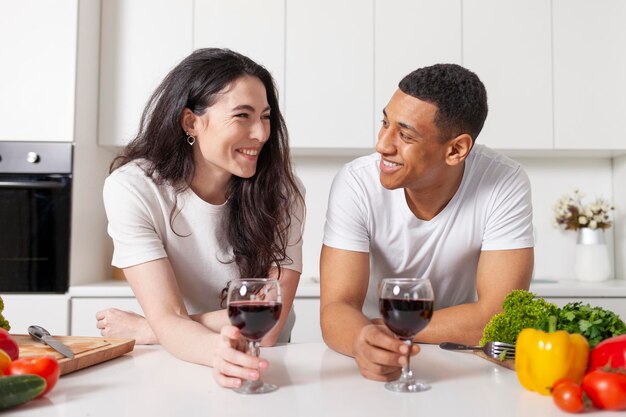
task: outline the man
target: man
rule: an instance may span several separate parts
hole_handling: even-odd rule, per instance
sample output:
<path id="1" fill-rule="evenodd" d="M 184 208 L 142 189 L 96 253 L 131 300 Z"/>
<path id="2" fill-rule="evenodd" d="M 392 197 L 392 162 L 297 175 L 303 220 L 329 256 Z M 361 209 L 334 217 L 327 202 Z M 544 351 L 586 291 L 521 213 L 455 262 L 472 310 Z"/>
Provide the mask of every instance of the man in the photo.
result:
<path id="1" fill-rule="evenodd" d="M 342 168 L 334 180 L 330 194 L 321 259 L 321 326 L 325 342 L 336 351 L 354 357 L 363 376 L 376 380 L 396 379 L 407 359 L 408 347 L 392 334 L 379 319 L 377 286 L 383 277 L 425 277 L 431 280 L 435 294 L 435 312 L 429 325 L 415 337 L 417 342 L 432 343 L 447 341 L 476 344 L 488 319 L 501 310 L 502 300 L 513 289 L 528 289 L 533 267 L 532 207 L 529 181 L 519 164 L 481 145 L 474 144 L 487 116 L 487 102 L 485 87 L 475 74 L 458 65 L 439 64 L 414 71 L 403 79 L 384 110 L 375 154 L 356 159 Z M 415 345 L 411 353 L 416 354 L 419 349 Z"/>

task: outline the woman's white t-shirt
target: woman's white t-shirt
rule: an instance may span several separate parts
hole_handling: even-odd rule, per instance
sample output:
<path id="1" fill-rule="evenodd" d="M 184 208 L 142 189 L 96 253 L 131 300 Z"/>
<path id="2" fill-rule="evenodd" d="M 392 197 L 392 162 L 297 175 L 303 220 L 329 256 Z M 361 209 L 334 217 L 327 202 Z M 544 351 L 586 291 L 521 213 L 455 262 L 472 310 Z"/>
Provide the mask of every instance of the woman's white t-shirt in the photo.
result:
<path id="1" fill-rule="evenodd" d="M 105 181 L 103 196 L 108 222 L 108 232 L 114 243 L 112 266 L 124 268 L 167 257 L 171 264 L 186 307 L 189 314 L 221 310 L 221 293 L 229 281 L 240 278 L 240 274 L 234 262 L 228 262 L 232 257 L 232 251 L 223 235 L 222 228 L 226 213 L 226 205 L 212 205 L 199 198 L 190 188 L 177 195 L 173 187 L 168 184 L 157 184 L 147 176 L 141 167 L 142 161 L 129 163 L 115 170 Z M 286 251 L 288 259 L 280 265 L 298 272 L 302 272 L 302 233 L 304 210 L 299 204 L 292 216 L 289 243 Z M 285 327 L 282 334 L 289 334 L 294 321 L 293 313 Z M 300 191 L 304 194 L 303 186 Z"/>
<path id="2" fill-rule="evenodd" d="M 364 314 L 370 318 L 379 317 L 377 292 L 379 283 L 384 277 L 424 277 L 430 279 L 434 288 L 436 309 L 472 302 L 476 300 L 476 271 L 481 251 L 516 249 L 534 246 L 530 181 L 518 163 L 481 145 L 475 145 L 468 156 L 461 185 L 451 200 L 439 214 L 429 221 L 420 220 L 411 211 L 407 204 L 403 188 L 392 190 L 384 189 L 379 180 L 380 154 L 374 154 L 359 158 L 345 165 L 335 178 L 330 193 L 324 235 L 324 244 L 333 248 L 370 253 L 370 273 L 369 286 L 363 308 Z M 342 279 L 342 277 L 329 277 L 326 279 Z"/>

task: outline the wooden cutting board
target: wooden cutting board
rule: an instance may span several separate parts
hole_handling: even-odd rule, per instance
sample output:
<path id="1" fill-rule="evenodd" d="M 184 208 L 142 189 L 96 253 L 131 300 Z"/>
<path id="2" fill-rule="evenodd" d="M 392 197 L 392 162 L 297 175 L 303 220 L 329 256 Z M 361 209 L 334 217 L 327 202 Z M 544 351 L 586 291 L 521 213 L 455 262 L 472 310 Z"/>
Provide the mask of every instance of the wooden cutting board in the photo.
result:
<path id="1" fill-rule="evenodd" d="M 498 359 L 487 356 L 484 352 L 480 351 L 473 352 L 478 356 L 491 362 L 514 371 L 515 369 L 515 360 L 513 359 L 507 359 L 503 361 L 502 361 Z"/>
<path id="2" fill-rule="evenodd" d="M 55 357 L 59 363 L 62 375 L 97 364 L 120 356 L 134 350 L 135 339 L 106 338 L 73 336 L 54 336 L 55 339 L 67 345 L 75 355 L 73 359 L 67 358 L 50 347 L 42 343 L 36 341 L 29 335 L 10 335 L 18 344 L 20 349 L 19 356 L 21 357 L 45 355 L 49 355 Z"/>

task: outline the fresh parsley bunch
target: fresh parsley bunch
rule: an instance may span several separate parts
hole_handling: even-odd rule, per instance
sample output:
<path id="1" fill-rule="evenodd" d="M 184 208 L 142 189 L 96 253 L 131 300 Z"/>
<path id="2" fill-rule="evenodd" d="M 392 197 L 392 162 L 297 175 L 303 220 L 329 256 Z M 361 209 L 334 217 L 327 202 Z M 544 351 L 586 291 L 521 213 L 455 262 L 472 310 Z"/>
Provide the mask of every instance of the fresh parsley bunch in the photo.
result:
<path id="1" fill-rule="evenodd" d="M 557 330 L 564 330 L 570 333 L 579 333 L 586 337 L 592 349 L 601 341 L 608 338 L 626 333 L 626 324 L 622 321 L 618 315 L 611 311 L 598 307 L 593 307 L 588 304 L 582 304 L 582 302 L 573 302 L 567 304 L 558 310 L 557 319 Z M 538 327 L 546 332 L 548 328 L 547 317 Z"/>

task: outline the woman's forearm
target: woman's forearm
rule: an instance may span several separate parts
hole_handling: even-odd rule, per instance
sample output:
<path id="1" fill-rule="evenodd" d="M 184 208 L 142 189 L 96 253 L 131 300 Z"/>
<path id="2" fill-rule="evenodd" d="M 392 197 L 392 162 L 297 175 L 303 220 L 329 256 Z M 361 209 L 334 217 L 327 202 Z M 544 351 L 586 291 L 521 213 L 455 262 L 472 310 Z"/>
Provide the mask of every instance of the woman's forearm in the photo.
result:
<path id="1" fill-rule="evenodd" d="M 190 362 L 209 366 L 213 367 L 215 355 L 215 349 L 218 339 L 221 337 L 218 332 L 214 332 L 202 324 L 188 318 L 174 316 L 159 318 L 155 324 L 154 320 L 149 322 L 161 345 L 174 356 L 182 360 Z"/>
<path id="2" fill-rule="evenodd" d="M 228 317 L 226 308 L 221 310 L 211 312 L 194 314 L 190 316 L 192 320 L 201 324 L 210 330 L 215 333 L 219 333 L 224 326 L 230 325 L 230 321 Z"/>

